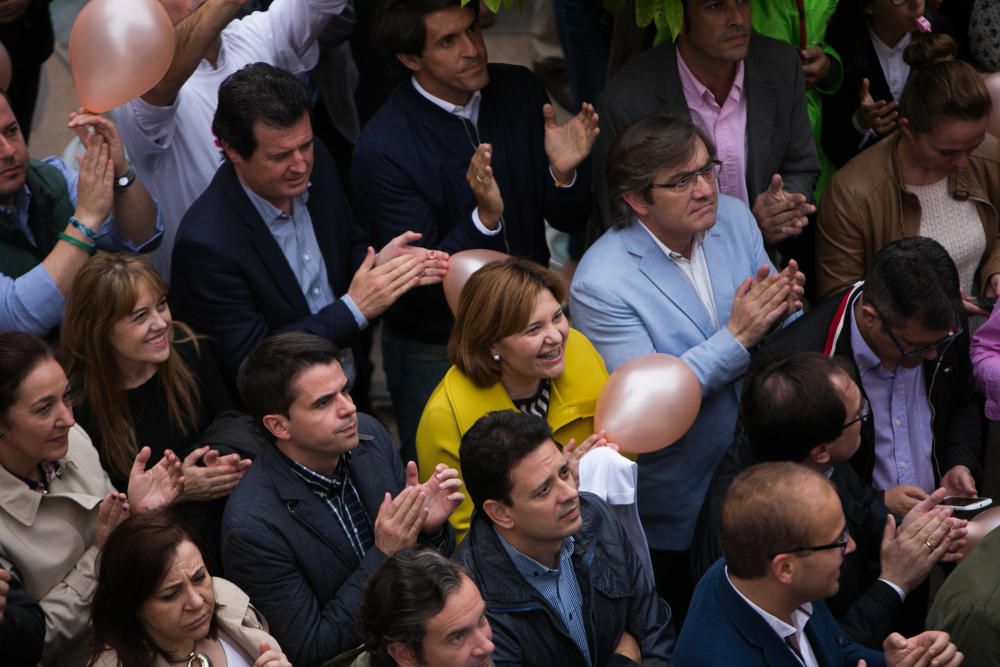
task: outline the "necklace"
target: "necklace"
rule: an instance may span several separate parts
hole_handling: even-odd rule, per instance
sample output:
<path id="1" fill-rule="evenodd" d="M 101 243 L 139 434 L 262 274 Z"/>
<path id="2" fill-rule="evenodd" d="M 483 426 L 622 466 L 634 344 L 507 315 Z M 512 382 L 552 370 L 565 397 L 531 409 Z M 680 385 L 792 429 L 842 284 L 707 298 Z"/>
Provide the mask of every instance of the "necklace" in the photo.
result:
<path id="1" fill-rule="evenodd" d="M 177 660 L 162 650 L 161 652 L 169 663 L 186 663 L 186 667 L 212 667 L 212 663 L 206 654 L 201 652 L 197 651 L 197 639 L 193 644 L 192 649 L 187 655 Z"/>

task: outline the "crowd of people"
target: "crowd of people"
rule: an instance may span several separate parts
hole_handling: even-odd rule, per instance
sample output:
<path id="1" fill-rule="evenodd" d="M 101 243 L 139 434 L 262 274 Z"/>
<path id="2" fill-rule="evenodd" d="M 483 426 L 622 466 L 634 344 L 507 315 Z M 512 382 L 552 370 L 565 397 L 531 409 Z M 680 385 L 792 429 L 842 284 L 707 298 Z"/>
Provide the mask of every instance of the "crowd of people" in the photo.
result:
<path id="1" fill-rule="evenodd" d="M 540 78 L 524 67 L 490 62 L 482 30 L 489 13 L 477 0 L 160 0 L 176 31 L 174 60 L 157 86 L 103 116 L 78 108 L 68 118 L 80 141 L 78 164 L 29 158 L 27 140 L 37 89 L 37 57 L 13 36 L 41 19 L 46 0 L 0 1 L 0 41 L 10 42 L 15 82 L 0 98 L 0 663 L 14 667 L 343 667 L 624 666 L 948 667 L 995 664 L 1000 641 L 996 594 L 1000 517 L 953 509 L 1000 483 L 990 460 L 992 420 L 1000 420 L 1000 144 L 987 130 L 996 110 L 985 78 L 998 48 L 982 35 L 992 9 L 978 1 L 964 17 L 925 0 L 683 0 L 676 36 L 649 47 L 614 37 L 632 14 L 607 15 L 597 0 L 552 0 L 573 86 L 557 92 L 569 114 L 557 113 Z M 680 357 L 701 385 L 700 410 L 681 439 L 638 456 L 598 426 L 598 402 L 610 372 L 653 352 Z M 369 411 L 373 330 L 377 330 L 398 438 Z M 471 275 L 450 307 L 442 287 L 454 255 L 471 249 L 505 253 Z M 547 225 L 573 237 L 563 274 L 551 270 Z"/>

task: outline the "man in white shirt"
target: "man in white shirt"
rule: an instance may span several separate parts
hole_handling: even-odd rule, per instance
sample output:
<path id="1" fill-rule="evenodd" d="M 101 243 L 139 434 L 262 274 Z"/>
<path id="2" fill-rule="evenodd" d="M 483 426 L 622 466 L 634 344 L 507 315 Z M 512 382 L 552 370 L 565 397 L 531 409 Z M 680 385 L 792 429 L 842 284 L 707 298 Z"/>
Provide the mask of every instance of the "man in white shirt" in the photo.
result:
<path id="1" fill-rule="evenodd" d="M 755 465 L 736 478 L 723 503 L 720 531 L 724 556 L 704 575 L 695 592 L 687 622 L 682 630 L 673 657 L 675 667 L 772 666 L 801 667 L 875 665 L 899 666 L 925 664 L 956 667 L 964 658 L 944 632 L 930 630 L 908 639 L 894 632 L 883 643 L 884 655 L 848 641 L 822 600 L 837 591 L 843 556 L 854 549 L 836 490 L 824 475 L 797 464 L 785 462 Z M 928 524 L 923 543 L 931 550 L 942 548 L 950 540 L 947 521 Z"/>
<path id="2" fill-rule="evenodd" d="M 176 51 L 169 70 L 152 90 L 112 111 L 136 172 L 159 203 L 165 229 L 160 248 L 150 255 L 162 274 L 169 281 L 170 259 L 180 219 L 208 185 L 223 160 L 211 128 L 219 86 L 226 77 L 253 62 L 266 62 L 298 75 L 313 68 L 318 58 L 317 38 L 329 20 L 344 9 L 347 0 L 275 0 L 267 12 L 257 12 L 239 20 L 233 20 L 244 0 L 160 0 L 176 29 Z"/>

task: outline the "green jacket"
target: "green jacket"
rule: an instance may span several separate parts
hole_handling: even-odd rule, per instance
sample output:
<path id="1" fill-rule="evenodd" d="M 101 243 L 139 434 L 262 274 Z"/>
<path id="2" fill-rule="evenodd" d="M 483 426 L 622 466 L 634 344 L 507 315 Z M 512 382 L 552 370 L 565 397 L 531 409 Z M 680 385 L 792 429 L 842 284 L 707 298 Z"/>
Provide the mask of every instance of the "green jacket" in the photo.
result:
<path id="1" fill-rule="evenodd" d="M 65 229 L 68 219 L 73 214 L 74 209 L 65 179 L 59 169 L 32 159 L 27 172 L 26 182 L 31 193 L 28 215 L 28 223 L 37 244 L 33 246 L 18 227 L 17 222 L 0 210 L 0 273 L 16 278 L 28 272 L 42 261 L 51 251 L 57 240 L 57 235 Z"/>

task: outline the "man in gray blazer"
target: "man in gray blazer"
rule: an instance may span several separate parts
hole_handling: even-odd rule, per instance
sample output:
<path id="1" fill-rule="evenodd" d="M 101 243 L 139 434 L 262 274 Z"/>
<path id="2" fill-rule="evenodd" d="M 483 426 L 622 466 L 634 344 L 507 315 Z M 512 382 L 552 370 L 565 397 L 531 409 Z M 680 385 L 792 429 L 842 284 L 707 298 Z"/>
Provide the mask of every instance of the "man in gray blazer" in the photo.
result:
<path id="1" fill-rule="evenodd" d="M 657 111 L 689 119 L 715 143 L 722 165 L 719 181 L 720 192 L 742 199 L 751 209 L 768 247 L 801 233 L 815 207 L 809 204 L 820 170 L 807 113 L 802 66 L 794 47 L 751 32 L 750 3 L 733 0 L 684 0 L 684 25 L 675 43 L 665 43 L 634 58 L 610 80 L 598 102 L 601 131 L 593 150 L 594 186 L 605 228 L 610 224 L 605 177 L 609 147 L 622 128 Z"/>

